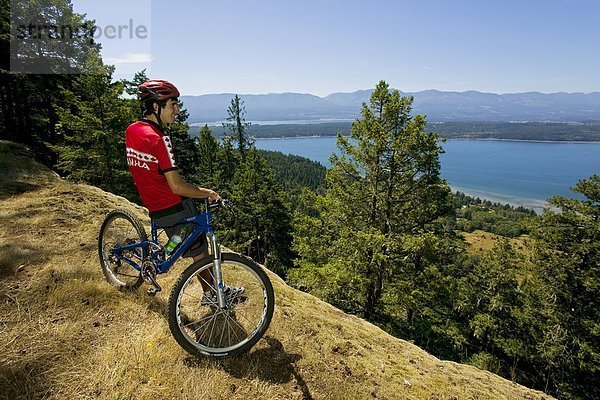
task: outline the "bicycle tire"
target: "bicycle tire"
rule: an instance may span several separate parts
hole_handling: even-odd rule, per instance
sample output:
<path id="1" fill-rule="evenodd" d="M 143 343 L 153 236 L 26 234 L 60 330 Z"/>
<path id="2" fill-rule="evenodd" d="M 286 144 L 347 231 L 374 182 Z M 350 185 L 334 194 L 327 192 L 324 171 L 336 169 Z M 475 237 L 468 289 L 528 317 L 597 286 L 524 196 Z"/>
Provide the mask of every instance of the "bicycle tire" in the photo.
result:
<path id="1" fill-rule="evenodd" d="M 144 282 L 140 272 L 127 263 L 120 260 L 111 254 L 111 249 L 117 246 L 142 242 L 147 240 L 147 234 L 140 220 L 127 210 L 113 210 L 106 215 L 100 230 L 98 240 L 98 246 L 100 262 L 103 272 L 108 282 L 122 290 L 135 290 Z M 128 252 L 127 257 L 135 258 L 139 265 L 147 255 L 148 251 L 140 247 L 139 254 L 132 252 Z"/>
<path id="2" fill-rule="evenodd" d="M 224 285 L 244 287 L 245 291 L 242 296 L 227 299 L 227 308 L 221 309 L 215 304 L 203 304 L 203 290 L 198 278 L 202 271 L 208 271 L 212 266 L 212 259 L 204 259 L 190 265 L 181 275 L 170 293 L 168 308 L 169 327 L 174 337 L 181 347 L 189 353 L 198 356 L 222 357 L 239 355 L 248 351 L 257 343 L 267 330 L 273 316 L 274 304 L 274 293 L 272 285 L 268 277 L 261 267 L 249 258 L 233 253 L 222 253 L 221 264 Z"/>

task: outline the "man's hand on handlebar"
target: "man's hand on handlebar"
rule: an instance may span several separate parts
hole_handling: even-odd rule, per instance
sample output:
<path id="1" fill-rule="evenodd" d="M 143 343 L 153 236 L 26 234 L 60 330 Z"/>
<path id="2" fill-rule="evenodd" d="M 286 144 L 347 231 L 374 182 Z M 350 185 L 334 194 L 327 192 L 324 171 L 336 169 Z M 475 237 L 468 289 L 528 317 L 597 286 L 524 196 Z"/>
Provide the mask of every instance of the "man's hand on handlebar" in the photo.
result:
<path id="1" fill-rule="evenodd" d="M 227 208 L 228 209 L 232 209 L 233 207 L 233 202 L 226 197 L 228 197 L 226 193 L 221 194 L 223 195 L 217 195 L 218 199 L 208 203 L 208 208 L 213 209 L 219 207 Z M 208 201 L 211 198 L 207 198 Z"/>
<path id="2" fill-rule="evenodd" d="M 212 190 L 209 190 L 208 194 L 207 198 L 208 197 L 209 202 L 216 202 L 221 200 L 221 196 L 216 192 Z"/>

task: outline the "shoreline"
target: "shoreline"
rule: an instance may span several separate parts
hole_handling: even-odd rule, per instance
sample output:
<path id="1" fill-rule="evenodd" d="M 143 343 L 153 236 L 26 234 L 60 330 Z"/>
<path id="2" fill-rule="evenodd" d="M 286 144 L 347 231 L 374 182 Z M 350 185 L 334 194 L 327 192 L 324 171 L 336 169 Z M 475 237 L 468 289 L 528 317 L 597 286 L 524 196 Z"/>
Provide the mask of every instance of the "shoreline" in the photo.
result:
<path id="1" fill-rule="evenodd" d="M 577 144 L 600 144 L 600 141 L 586 141 L 554 140 L 546 140 L 524 139 L 513 139 L 491 138 L 441 138 L 446 140 L 479 141 L 490 141 L 513 142 L 519 142 L 542 143 L 548 143 L 553 144 L 551 143 L 570 144 L 570 143 Z"/>
<path id="2" fill-rule="evenodd" d="M 551 140 L 518 139 L 487 138 L 452 138 L 440 137 L 439 140 L 456 141 L 490 141 L 513 142 L 547 143 L 551 144 L 555 143 L 560 144 L 600 144 L 600 141 L 580 141 L 558 140 L 555 141 Z M 287 136 L 265 137 L 253 137 L 254 140 L 270 140 L 293 139 L 303 139 L 326 138 L 336 138 L 338 135 L 300 135 L 298 136 Z M 341 135 L 345 137 L 349 137 L 349 135 Z"/>
<path id="3" fill-rule="evenodd" d="M 545 208 L 549 207 L 549 203 L 545 200 L 530 198 L 519 197 L 477 189 L 466 188 L 455 185 L 448 185 L 453 193 L 461 192 L 468 196 L 481 199 L 483 201 L 487 200 L 493 203 L 498 203 L 503 205 L 507 204 L 515 208 L 521 206 L 532 210 L 538 215 L 542 214 Z"/>
<path id="4" fill-rule="evenodd" d="M 546 183 L 538 192 L 506 189 L 504 194 L 501 189 L 505 187 L 499 184 L 494 187 L 487 187 L 490 185 L 477 185 L 478 180 L 459 179 L 451 174 L 448 177 L 443 168 L 441 175 L 448 183 L 453 192 L 460 191 L 472 197 L 478 197 L 493 203 L 508 204 L 514 207 L 522 206 L 533 210 L 540 215 L 548 205 L 547 200 L 556 195 L 562 195 L 568 198 L 577 196 L 567 190 L 583 177 L 577 177 L 559 186 L 548 188 Z M 473 146 L 479 148 L 478 142 L 485 147 L 496 147 L 492 143 L 496 142 L 505 152 L 512 153 L 512 148 L 526 154 L 529 146 L 535 150 L 532 154 L 546 154 L 546 158 L 550 154 L 557 159 L 564 159 L 563 149 L 569 154 L 585 154 L 587 162 L 581 165 L 591 165 L 592 172 L 597 172 L 599 164 L 594 161 L 590 161 L 590 157 L 595 158 L 598 151 L 599 142 L 553 141 L 479 139 L 472 138 L 468 139 L 456 138 L 458 139 L 448 139 L 440 144 L 445 150 L 461 148 L 469 149 Z M 276 151 L 278 150 L 285 154 L 295 154 L 320 163 L 330 169 L 325 153 L 337 151 L 335 145 L 335 136 L 327 135 L 304 135 L 302 136 L 286 136 L 263 138 L 255 138 L 258 148 Z M 555 183 L 555 178 L 545 177 L 546 181 Z M 559 145 L 565 145 L 574 144 L 567 147 L 571 150 Z M 516 142 L 513 146 L 505 142 Z M 558 146 L 548 146 L 548 142 Z M 538 179 L 533 176 L 526 179 Z M 524 161 L 531 160 L 527 156 Z M 483 145 L 488 142 L 490 146 Z M 503 141 L 506 145 L 502 146 Z"/>

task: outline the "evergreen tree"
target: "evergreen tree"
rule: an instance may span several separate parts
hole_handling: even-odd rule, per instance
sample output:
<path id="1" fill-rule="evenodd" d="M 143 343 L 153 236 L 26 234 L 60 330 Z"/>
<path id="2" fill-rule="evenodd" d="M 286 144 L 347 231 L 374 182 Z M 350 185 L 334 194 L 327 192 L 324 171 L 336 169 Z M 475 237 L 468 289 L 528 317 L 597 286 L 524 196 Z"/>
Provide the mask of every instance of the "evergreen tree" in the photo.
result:
<path id="1" fill-rule="evenodd" d="M 464 331 L 466 321 L 471 339 L 465 349 L 470 353 L 466 361 L 529 386 L 538 388 L 562 398 L 596 398 L 600 393 L 600 386 L 595 378 L 600 368 L 599 324 L 600 316 L 597 293 L 600 286 L 599 257 L 600 229 L 600 177 L 595 175 L 576 184 L 575 190 L 585 196 L 586 200 L 570 199 L 558 196 L 548 200 L 554 209 L 547 209 L 542 216 L 529 218 L 529 228 L 535 241 L 531 243 L 525 255 L 516 254 L 507 241 L 502 241 L 480 260 L 462 281 L 457 304 L 461 310 Z"/>
<path id="2" fill-rule="evenodd" d="M 337 286 L 336 295 L 342 295 L 339 304 L 347 310 L 360 313 L 369 320 L 382 320 L 389 311 L 401 316 L 412 329 L 423 298 L 414 291 L 428 286 L 425 277 L 431 267 L 442 271 L 446 264 L 452 264 L 455 251 L 442 252 L 454 248 L 440 242 L 442 227 L 438 219 L 452 211 L 449 187 L 439 176 L 439 155 L 441 151 L 435 134 L 425 133 L 425 117 L 410 115 L 413 98 L 400 97 L 398 90 L 390 92 L 388 84 L 382 81 L 376 87 L 368 104 L 363 104 L 362 117 L 353 124 L 350 139 L 338 135 L 338 146 L 342 156 L 332 155 L 332 167 L 327 174 L 327 192 L 319 204 L 318 218 L 309 221 L 310 224 L 326 226 L 331 235 L 325 268 L 328 273 L 322 285 Z M 306 238 L 295 234 L 295 249 L 300 252 L 299 266 L 307 267 Z M 337 305 L 339 299 L 331 298 Z"/>
<path id="3" fill-rule="evenodd" d="M 198 150 L 199 159 L 196 176 L 199 183 L 204 187 L 214 188 L 218 189 L 218 184 L 217 180 L 218 172 L 221 167 L 219 160 L 219 156 L 220 148 L 219 144 L 212 134 L 210 128 L 206 125 L 200 128 L 200 135 L 196 139 L 196 146 Z"/>
<path id="4" fill-rule="evenodd" d="M 28 40 L 18 40 L 13 42 L 19 57 L 14 66 L 32 72 L 31 68 L 38 68 L 42 50 L 45 69 L 43 74 L 10 72 L 10 42 L 11 38 L 10 19 L 11 3 L 7 0 L 1 0 L 0 5 L 0 22 L 1 26 L 0 47 L 0 138 L 26 144 L 34 151 L 36 158 L 47 165 L 54 166 L 56 155 L 46 144 L 58 144 L 63 138 L 54 130 L 59 118 L 54 105 L 63 102 L 63 88 L 69 89 L 74 81 L 78 79 L 78 75 L 58 74 L 46 73 L 57 68 L 57 72 L 69 70 L 73 67 L 86 72 L 91 59 L 100 60 L 100 45 L 91 40 L 91 31 L 94 22 L 86 19 L 84 15 L 74 13 L 71 2 L 66 0 L 54 0 L 30 2 L 21 1 L 13 2 L 15 23 L 22 21 L 25 25 L 44 17 L 44 24 L 49 25 L 79 27 L 79 35 L 69 40 L 57 40 L 44 35 Z"/>
<path id="5" fill-rule="evenodd" d="M 236 94 L 227 110 L 228 115 L 227 120 L 228 122 L 222 125 L 228 130 L 227 136 L 230 137 L 234 144 L 237 144 L 237 149 L 242 159 L 244 159 L 247 152 L 253 145 L 254 142 L 248 137 L 247 132 L 250 123 L 245 122 L 245 109 L 244 102 L 240 100 L 238 95 Z"/>
<path id="6" fill-rule="evenodd" d="M 97 64 L 95 74 L 81 75 L 75 80 L 71 88 L 63 88 L 62 95 L 65 100 L 63 104 L 57 105 L 59 120 L 57 131 L 63 136 L 61 144 L 51 146 L 59 155 L 57 168 L 72 179 L 89 183 L 106 190 L 133 198 L 137 198 L 127 168 L 124 152 L 124 131 L 133 118 L 130 108 L 125 100 L 120 97 L 123 91 L 123 83 L 111 81 L 114 67 L 107 67 Z"/>
<path id="7" fill-rule="evenodd" d="M 43 1 L 15 1 L 11 3 L 11 20 L 15 28 L 11 33 L 16 35 L 11 43 L 12 49 L 19 56 L 12 58 L 11 69 L 29 74 L 67 74 L 94 73 L 94 67 L 89 69 L 88 57 L 98 58 L 100 46 L 94 42 L 93 35 L 95 21 L 85 19 L 85 14 L 78 14 L 73 12 L 73 7 L 70 0 L 45 0 Z M 30 29 L 18 29 L 19 25 Z"/>
<path id="8" fill-rule="evenodd" d="M 216 173 L 215 181 L 217 189 L 230 193 L 232 189 L 231 185 L 236 171 L 238 169 L 240 162 L 240 157 L 238 152 L 234 149 L 231 137 L 224 137 L 218 151 L 219 168 Z"/>
<path id="9" fill-rule="evenodd" d="M 265 158 L 269 166 L 273 170 L 276 179 L 286 190 L 292 194 L 299 192 L 300 188 L 309 188 L 313 190 L 322 190 L 325 186 L 325 176 L 326 168 L 319 163 L 304 157 L 290 154 L 284 154 L 278 151 L 259 150 L 260 154 Z"/>
<path id="10" fill-rule="evenodd" d="M 225 233 L 225 240 L 229 246 L 251 257 L 258 262 L 262 263 L 275 272 L 284 277 L 291 262 L 291 217 L 284 193 L 274 179 L 273 173 L 260 153 L 255 149 L 251 140 L 246 137 L 243 104 L 236 95 L 229 110 L 232 134 L 225 137 L 221 146 L 217 143 L 207 126 L 202 128 L 195 147 L 199 155 L 199 160 L 196 172 L 198 178 L 203 185 L 210 185 L 233 200 L 236 206 L 234 214 L 223 213 L 218 221 Z"/>
<path id="11" fill-rule="evenodd" d="M 264 160 L 256 150 L 251 148 L 248 152 L 246 158 L 237 168 L 231 184 L 231 197 L 236 207 L 234 215 L 230 215 L 226 225 L 230 228 L 228 238 L 236 249 L 251 257 L 256 261 L 262 263 L 275 272 L 284 277 L 291 260 L 291 217 L 287 206 L 284 201 L 284 195 L 274 181 L 273 174 Z"/>
<path id="12" fill-rule="evenodd" d="M 195 141 L 189 134 L 189 125 L 187 121 L 189 114 L 185 108 L 183 108 L 183 103 L 180 102 L 180 112 L 174 123 L 169 125 L 166 130 L 172 141 L 175 154 L 175 159 L 181 175 L 186 181 L 198 184 L 196 173 L 200 160 L 200 153 Z"/>
<path id="13" fill-rule="evenodd" d="M 540 343 L 540 352 L 546 361 L 546 374 L 547 386 L 560 397 L 569 398 L 600 398 L 600 385 L 597 378 L 600 371 L 600 301 L 598 295 L 600 288 L 600 175 L 594 175 L 589 178 L 579 181 L 573 190 L 585 196 L 585 200 L 581 200 L 557 196 L 550 199 L 549 204 L 557 210 L 547 209 L 540 218 L 532 220 L 532 235 L 541 241 L 541 245 L 536 248 L 535 261 L 540 267 L 541 277 L 552 300 L 551 323 L 546 326 L 544 341 Z"/>
<path id="14" fill-rule="evenodd" d="M 133 80 L 124 80 L 125 92 L 136 99 L 137 99 L 138 87 L 143 83 L 149 80 L 146 74 L 146 68 L 134 74 Z M 140 116 L 143 112 L 142 106 L 141 106 L 139 101 L 135 102 L 138 107 Z"/>
<path id="15" fill-rule="evenodd" d="M 145 82 L 150 79 L 146 76 L 146 71 L 145 69 L 136 73 L 135 72 L 133 79 L 129 80 L 122 80 L 121 82 L 124 86 L 124 91 L 127 95 L 128 99 L 127 103 L 131 110 L 131 114 L 135 116 L 135 119 L 141 119 L 143 112 L 143 107 L 140 102 L 138 98 L 138 88 L 141 83 Z"/>
<path id="16" fill-rule="evenodd" d="M 504 239 L 485 255 L 469 275 L 468 289 L 463 286 L 461 296 L 467 296 L 466 302 L 471 304 L 473 313 L 469 318 L 469 326 L 474 338 L 473 348 L 475 352 L 470 361 L 478 366 L 522 382 L 527 378 L 531 383 L 536 380 L 521 374 L 523 365 L 533 358 L 535 353 L 535 339 L 540 339 L 533 327 L 531 315 L 526 304 L 530 300 L 531 278 L 527 279 L 523 257 L 516 253 L 508 241 Z"/>
<path id="17" fill-rule="evenodd" d="M 294 267 L 288 271 L 288 282 L 293 286 L 304 291 L 309 291 L 315 295 L 347 311 L 359 312 L 361 305 L 360 299 L 356 294 L 357 286 L 360 281 L 360 277 L 342 266 L 341 271 L 335 263 L 330 261 L 335 259 L 336 251 L 332 245 L 339 239 L 339 224 L 332 224 L 328 219 L 326 213 L 326 198 L 306 189 L 300 193 L 293 217 L 293 236 L 292 249 L 298 256 L 294 261 Z"/>

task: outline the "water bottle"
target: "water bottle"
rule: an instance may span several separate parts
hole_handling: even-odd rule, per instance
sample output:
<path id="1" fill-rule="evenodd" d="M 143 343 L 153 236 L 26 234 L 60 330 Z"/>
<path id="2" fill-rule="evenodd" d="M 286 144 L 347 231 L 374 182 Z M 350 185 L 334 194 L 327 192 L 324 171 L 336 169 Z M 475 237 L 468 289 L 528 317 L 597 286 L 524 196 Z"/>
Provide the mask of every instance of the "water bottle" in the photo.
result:
<path id="1" fill-rule="evenodd" d="M 185 227 L 182 227 L 179 233 L 172 236 L 164 247 L 165 252 L 166 254 L 170 254 L 175 248 L 177 248 L 187 235 L 189 229 L 187 226 L 183 226 Z"/>

